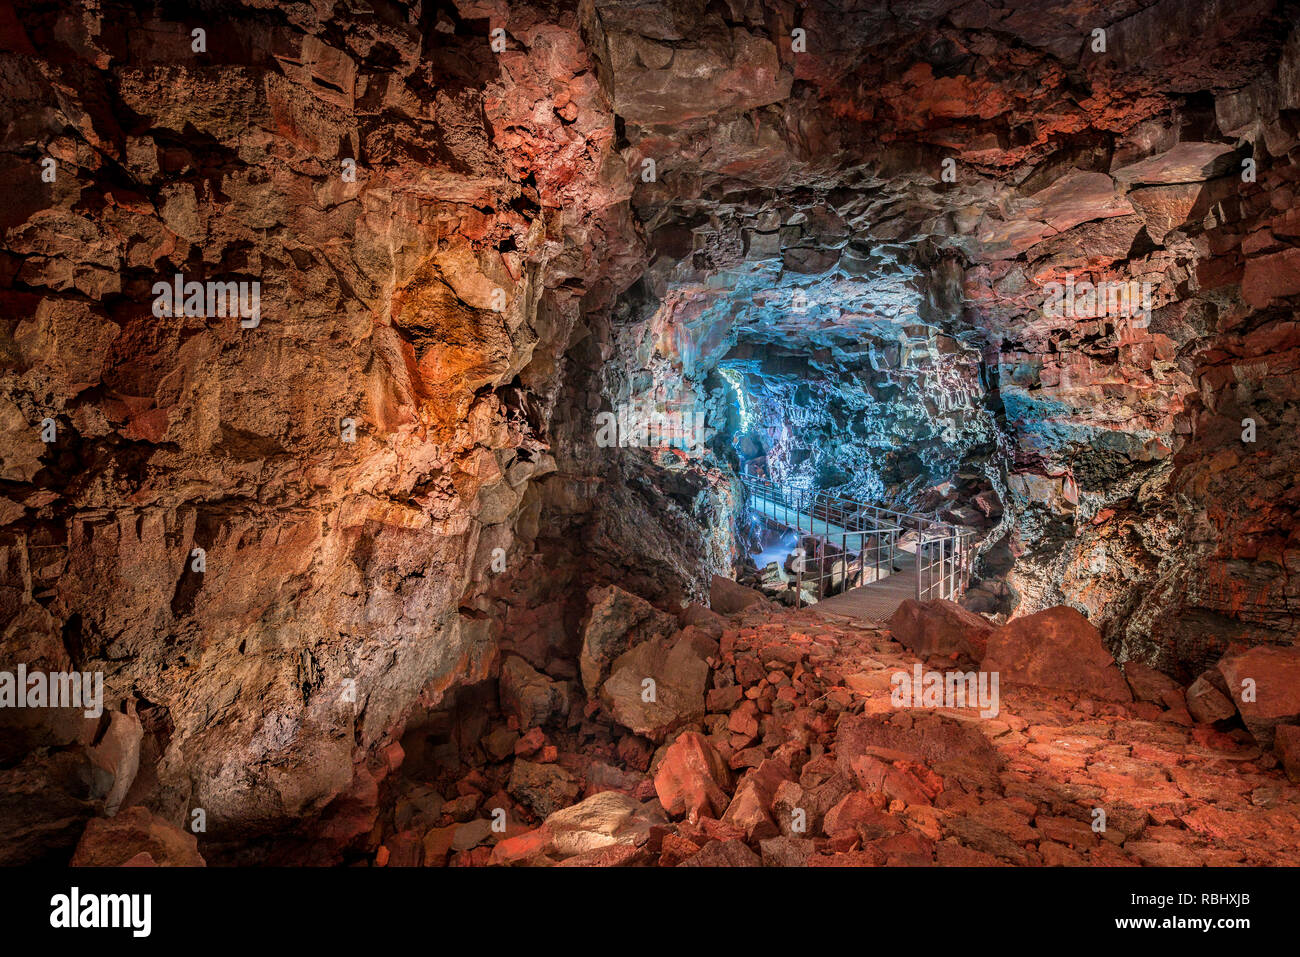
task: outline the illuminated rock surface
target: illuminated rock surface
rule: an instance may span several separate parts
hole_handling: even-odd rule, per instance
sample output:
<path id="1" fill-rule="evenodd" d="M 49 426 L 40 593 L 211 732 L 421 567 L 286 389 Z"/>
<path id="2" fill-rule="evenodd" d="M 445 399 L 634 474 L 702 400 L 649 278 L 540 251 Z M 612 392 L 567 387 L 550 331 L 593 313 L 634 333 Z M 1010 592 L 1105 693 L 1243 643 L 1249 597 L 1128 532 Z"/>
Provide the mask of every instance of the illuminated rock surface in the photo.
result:
<path id="1" fill-rule="evenodd" d="M 1277 2 L 927 3 L 892 13 L 882 5 L 601 1 L 579 6 L 460 0 L 332 10 L 299 3 L 236 5 L 220 19 L 167 20 L 114 1 L 86 11 L 22 3 L 0 9 L 3 85 L 0 427 L 0 669 L 103 672 L 105 716 L 10 711 L 0 757 L 0 861 L 69 861 L 90 819 L 140 807 L 175 828 L 204 813 L 197 851 L 210 863 L 488 863 L 578 856 L 581 863 L 802 861 L 850 863 L 1270 863 L 1296 848 L 1293 727 L 1300 715 L 1286 687 L 1300 598 L 1296 471 L 1300 456 L 1300 134 L 1300 34 Z M 1085 615 L 1118 665 L 1148 666 L 1135 702 L 1104 703 L 1040 689 L 1010 691 L 1002 716 L 968 722 L 1000 758 L 974 773 L 905 752 L 846 770 L 831 762 L 841 713 L 888 704 L 888 668 L 913 662 L 887 637 L 755 604 L 741 626 L 704 613 L 714 576 L 742 575 L 747 537 L 736 447 L 787 488 L 825 488 L 970 526 L 980 542 L 969 606 L 999 624 L 1065 605 Z M 530 840 L 542 819 L 606 789 L 654 803 L 658 768 L 681 733 L 707 735 L 735 780 L 687 789 L 712 815 L 664 826 L 655 807 L 597 806 Z M 256 325 L 231 315 L 156 315 L 154 283 L 261 283 Z M 1150 319 L 1050 309 L 1052 284 L 1147 283 Z M 645 614 L 591 640 L 592 592 L 613 585 Z M 643 670 L 671 669 L 665 701 L 641 702 Z M 600 414 L 651 441 L 608 447 Z M 489 826 L 492 808 L 506 808 L 512 851 Z M 1253 676 L 1265 700 L 1240 702 L 1239 681 Z M 807 832 L 786 833 L 792 808 L 809 810 Z M 1104 794 L 1110 829 L 1088 828 Z"/>

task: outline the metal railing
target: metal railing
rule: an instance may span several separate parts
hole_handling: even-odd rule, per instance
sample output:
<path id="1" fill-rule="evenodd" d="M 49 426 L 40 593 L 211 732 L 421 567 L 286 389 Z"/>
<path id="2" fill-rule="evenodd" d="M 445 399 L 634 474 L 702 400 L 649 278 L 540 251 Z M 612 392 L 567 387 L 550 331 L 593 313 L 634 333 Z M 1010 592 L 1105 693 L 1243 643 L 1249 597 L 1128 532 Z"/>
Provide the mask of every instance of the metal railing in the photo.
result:
<path id="1" fill-rule="evenodd" d="M 918 601 L 942 598 L 957 601 L 963 596 L 969 582 L 973 531 L 948 524 L 947 529 L 940 533 L 930 532 L 918 536 L 916 555 L 916 596 Z"/>
<path id="2" fill-rule="evenodd" d="M 783 490 L 769 480 L 747 475 L 743 479 L 748 507 L 764 518 L 799 533 L 804 554 L 796 559 L 796 602 L 801 605 L 804 583 L 811 580 L 819 599 L 896 574 L 895 559 L 914 545 L 915 596 L 920 601 L 941 598 L 959 600 L 969 583 L 973 531 L 926 516 L 889 509 L 811 489 Z M 808 554 L 807 540 L 812 539 L 814 555 Z"/>

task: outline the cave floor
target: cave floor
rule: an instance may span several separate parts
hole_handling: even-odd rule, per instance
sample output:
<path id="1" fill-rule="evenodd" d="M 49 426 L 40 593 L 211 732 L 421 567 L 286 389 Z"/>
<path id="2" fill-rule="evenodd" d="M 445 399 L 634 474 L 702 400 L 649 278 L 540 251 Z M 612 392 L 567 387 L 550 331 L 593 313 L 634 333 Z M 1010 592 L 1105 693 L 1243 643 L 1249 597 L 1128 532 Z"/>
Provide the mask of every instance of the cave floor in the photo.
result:
<path id="1" fill-rule="evenodd" d="M 985 718 L 974 708 L 900 712 L 891 701 L 891 676 L 900 670 L 910 672 L 920 660 L 882 629 L 823 619 L 816 611 L 767 614 L 741 629 L 739 640 L 759 649 L 772 645 L 808 647 L 811 671 L 829 684 L 827 692 L 850 712 L 887 717 L 894 724 L 931 727 L 912 740 L 918 753 L 889 755 L 899 780 L 885 785 L 885 812 L 902 828 L 896 837 L 863 842 L 856 854 L 879 864 L 988 864 L 1221 866 L 1242 864 L 1273 865 L 1293 863 L 1300 844 L 1300 789 L 1276 769 L 1260 767 L 1261 750 L 1243 728 L 1228 732 L 1195 723 L 1185 709 L 1144 702 L 1116 704 L 1035 688 L 1001 688 L 999 715 Z M 948 748 L 949 730 L 931 719 L 938 714 L 986 738 L 1003 765 L 982 781 Z M 1096 807 L 1105 810 L 1107 827 L 1099 834 L 1091 827 Z"/>
<path id="2" fill-rule="evenodd" d="M 462 795 L 497 793 L 483 804 L 512 800 L 507 833 L 493 835 L 480 818 L 458 825 L 444 812 L 431 827 L 388 836 L 389 846 L 410 848 L 427 864 L 859 866 L 970 865 L 1214 866 L 1291 864 L 1300 848 L 1300 791 L 1243 729 L 1197 725 L 1179 701 L 1114 703 L 1039 688 L 1001 687 L 996 716 L 983 716 L 975 708 L 906 708 L 893 705 L 891 679 L 899 670 L 910 674 L 921 661 L 880 626 L 761 603 L 724 620 L 715 616 L 722 686 L 733 694 L 711 699 L 701 734 L 668 733 L 653 763 L 644 743 L 595 710 L 578 727 L 530 730 L 526 764 L 516 754 L 474 770 L 456 785 Z M 671 808 L 682 789 L 716 797 L 688 812 Z M 538 813 L 539 795 L 550 801 L 560 780 L 567 785 L 566 799 Z M 710 761 L 723 768 L 716 788 L 702 777 Z M 802 828 L 793 825 L 795 808 L 807 817 Z"/>

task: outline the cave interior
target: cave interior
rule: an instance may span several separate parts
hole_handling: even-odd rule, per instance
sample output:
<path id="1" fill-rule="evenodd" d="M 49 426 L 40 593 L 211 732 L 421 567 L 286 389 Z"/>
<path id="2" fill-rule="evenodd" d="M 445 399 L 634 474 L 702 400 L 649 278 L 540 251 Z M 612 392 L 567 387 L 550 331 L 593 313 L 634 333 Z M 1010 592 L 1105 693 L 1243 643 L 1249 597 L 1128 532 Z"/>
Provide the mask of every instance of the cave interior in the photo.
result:
<path id="1" fill-rule="evenodd" d="M 850 0 L 463 0 L 183 4 L 0 2 L 5 191 L 0 197 L 0 607 L 0 669 L 102 676 L 102 709 L 6 707 L 0 757 L 0 863 L 443 864 L 1273 864 L 1300 849 L 1300 484 L 1300 6 L 1291 0 L 936 0 L 898 5 Z M 961 586 L 866 618 L 817 608 L 880 572 L 880 538 L 848 523 L 869 506 L 962 536 Z M 899 702 L 897 676 L 918 669 L 1001 677 L 1000 702 Z M 790 501 L 835 501 L 856 553 L 754 509 L 755 482 Z M 923 551 L 904 523 L 885 559 L 901 582 Z M 799 556 L 838 569 L 823 588 L 806 588 Z"/>

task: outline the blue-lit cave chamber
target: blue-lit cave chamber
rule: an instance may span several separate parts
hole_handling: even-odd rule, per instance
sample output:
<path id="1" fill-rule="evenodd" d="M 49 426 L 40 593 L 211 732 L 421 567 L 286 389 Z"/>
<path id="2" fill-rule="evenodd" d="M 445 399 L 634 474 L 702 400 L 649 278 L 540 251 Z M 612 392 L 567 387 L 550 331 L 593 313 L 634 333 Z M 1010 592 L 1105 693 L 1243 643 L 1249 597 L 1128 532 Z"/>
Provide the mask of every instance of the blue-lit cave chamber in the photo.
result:
<path id="1" fill-rule="evenodd" d="M 645 416 L 687 407 L 703 412 L 704 436 L 693 449 L 661 435 L 641 453 L 645 482 L 667 491 L 676 511 L 669 524 L 698 528 L 696 582 L 714 574 L 735 580 L 786 604 L 811 604 L 914 566 L 919 526 L 881 517 L 894 512 L 960 531 L 966 575 L 956 599 L 992 615 L 1006 612 L 1010 595 L 1002 574 L 1009 565 L 1002 506 L 1007 468 L 995 363 L 985 365 L 981 332 L 962 321 L 962 262 L 928 242 L 874 239 L 814 194 L 795 206 L 775 194 L 755 212 L 741 207 L 664 227 L 650 238 L 664 244 L 647 272 L 614 309 L 611 358 L 604 371 L 604 409 L 637 408 Z M 843 207 L 860 209 L 863 222 L 871 207 L 865 193 Z"/>

